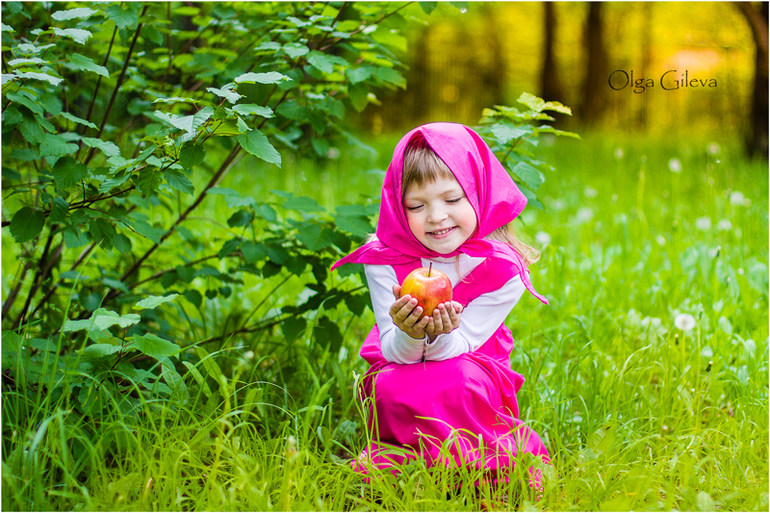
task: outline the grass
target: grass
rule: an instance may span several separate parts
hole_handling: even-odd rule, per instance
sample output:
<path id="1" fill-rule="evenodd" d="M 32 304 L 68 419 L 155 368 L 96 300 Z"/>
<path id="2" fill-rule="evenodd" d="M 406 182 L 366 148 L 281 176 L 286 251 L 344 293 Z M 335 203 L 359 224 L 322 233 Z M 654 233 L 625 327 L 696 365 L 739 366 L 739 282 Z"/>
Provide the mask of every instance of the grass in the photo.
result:
<path id="1" fill-rule="evenodd" d="M 356 353 L 374 318 L 369 310 L 359 319 L 339 306 L 335 314 L 346 335 L 341 355 L 325 353 L 303 339 L 288 345 L 279 331 L 258 333 L 248 342 L 256 357 L 228 345 L 215 353 L 223 376 L 208 389 L 188 383 L 197 393 L 186 403 L 143 397 L 142 411 L 124 411 L 119 400 L 98 419 L 75 416 L 66 398 L 3 387 L 2 507 L 6 510 L 376 510 L 477 511 L 484 500 L 500 509 L 541 510 L 768 510 L 768 181 L 766 165 L 746 163 L 733 140 L 672 141 L 589 133 L 582 141 L 541 142 L 542 157 L 556 167 L 538 193 L 548 212 L 528 208 L 522 218 L 523 229 L 544 251 L 532 270 L 532 282 L 552 303 L 547 307 L 526 296 L 507 319 L 517 341 L 511 363 L 527 380 L 519 394 L 521 417 L 543 436 L 554 462 L 540 501 L 515 478 L 500 491 L 469 485 L 481 476 L 469 470 L 426 469 L 422 461 L 411 464 L 397 477 L 385 474 L 365 486 L 348 464 L 367 442 L 354 382 L 367 367 Z M 285 161 L 283 173 L 261 174 L 252 194 L 264 196 L 272 187 L 312 196 L 328 208 L 377 196 L 381 175 L 364 171 L 385 168 L 394 140 L 381 140 L 379 160 L 362 151 L 347 151 L 320 170 L 304 162 Z M 277 297 L 268 297 L 281 276 L 258 282 L 247 280 L 229 299 L 268 311 L 304 289 L 301 278 L 288 281 Z M 210 200 L 200 217 L 220 220 L 196 227 L 217 239 L 226 215 L 220 200 Z M 204 310 L 186 335 L 198 339 L 218 329 L 220 310 Z M 245 169 L 235 172 L 222 186 L 242 189 L 255 181 Z M 685 332 L 674 325 L 678 314 L 692 314 L 696 325 Z"/>

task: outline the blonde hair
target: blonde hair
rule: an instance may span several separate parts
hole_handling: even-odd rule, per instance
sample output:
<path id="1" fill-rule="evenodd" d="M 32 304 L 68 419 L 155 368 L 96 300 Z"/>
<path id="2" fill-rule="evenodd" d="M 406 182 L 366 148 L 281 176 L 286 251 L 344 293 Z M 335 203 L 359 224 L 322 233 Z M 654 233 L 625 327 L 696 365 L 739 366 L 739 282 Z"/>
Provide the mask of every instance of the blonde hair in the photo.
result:
<path id="1" fill-rule="evenodd" d="M 426 184 L 433 183 L 440 179 L 457 179 L 451 170 L 430 147 L 421 134 L 417 133 L 409 142 L 406 148 L 403 161 L 402 186 L 402 200 L 407 189 L 411 186 L 421 187 Z M 522 241 L 513 221 L 500 227 L 484 238 L 502 242 L 512 247 L 525 261 L 529 265 L 533 264 L 540 258 L 540 253 L 537 249 Z"/>

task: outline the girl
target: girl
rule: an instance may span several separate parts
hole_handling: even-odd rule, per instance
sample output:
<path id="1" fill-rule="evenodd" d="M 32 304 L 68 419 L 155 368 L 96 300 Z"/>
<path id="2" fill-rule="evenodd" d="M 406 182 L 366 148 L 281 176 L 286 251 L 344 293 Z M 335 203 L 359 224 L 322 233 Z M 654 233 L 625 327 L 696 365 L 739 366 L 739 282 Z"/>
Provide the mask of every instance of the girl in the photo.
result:
<path id="1" fill-rule="evenodd" d="M 373 440 L 352 466 L 364 474 L 372 467 L 387 468 L 421 456 L 430 465 L 483 467 L 493 478 L 512 469 L 514 457 L 526 451 L 549 463 L 548 453 L 539 436 L 520 422 L 516 394 L 525 379 L 511 370 L 509 357 L 513 346 L 512 334 L 503 321 L 526 289 L 547 305 L 530 283 L 527 265 L 538 258 L 537 252 L 517 240 L 508 226 L 526 206 L 526 199 L 481 137 L 468 127 L 451 123 L 431 123 L 414 129 L 400 140 L 385 176 L 376 237 L 331 267 L 353 262 L 364 263 L 376 321 L 359 354 L 371 365 L 362 383 L 362 393 L 373 402 L 369 417 Z M 439 305 L 431 317 L 423 314 L 415 299 L 407 295 L 400 298 L 400 284 L 413 269 L 430 265 L 448 274 L 453 286 L 453 301 Z M 530 485 L 540 488 L 540 473 L 530 470 Z"/>

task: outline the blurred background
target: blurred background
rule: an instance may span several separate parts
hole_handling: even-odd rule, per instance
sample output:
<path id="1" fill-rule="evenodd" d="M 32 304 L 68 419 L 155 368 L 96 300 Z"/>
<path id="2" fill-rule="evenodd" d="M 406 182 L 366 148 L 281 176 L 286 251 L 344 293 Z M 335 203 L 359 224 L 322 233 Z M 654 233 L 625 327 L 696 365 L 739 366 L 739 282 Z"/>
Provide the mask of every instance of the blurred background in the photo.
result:
<path id="1" fill-rule="evenodd" d="M 608 131 L 662 137 L 702 136 L 715 133 L 740 137 L 749 154 L 767 157 L 768 85 L 767 23 L 769 3 L 707 2 L 499 2 L 439 3 L 429 16 L 414 4 L 404 11 L 417 22 L 403 31 L 406 89 L 378 95 L 381 105 L 368 107 L 361 115 L 361 126 L 375 135 L 402 132 L 428 121 L 454 121 L 472 125 L 478 122 L 482 108 L 494 105 L 513 105 L 523 90 L 573 107 L 573 118 L 557 115 L 556 127 L 581 131 Z"/>

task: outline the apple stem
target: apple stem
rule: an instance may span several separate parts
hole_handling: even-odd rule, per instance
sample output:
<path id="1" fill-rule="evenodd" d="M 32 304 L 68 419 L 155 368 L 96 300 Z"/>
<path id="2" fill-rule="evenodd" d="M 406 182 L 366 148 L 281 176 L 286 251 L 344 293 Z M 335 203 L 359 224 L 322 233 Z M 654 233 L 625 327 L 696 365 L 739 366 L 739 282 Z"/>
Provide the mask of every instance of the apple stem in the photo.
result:
<path id="1" fill-rule="evenodd" d="M 431 276 L 432 266 L 432 262 L 430 262 L 429 265 L 429 271 L 427 276 L 429 277 Z"/>

